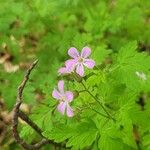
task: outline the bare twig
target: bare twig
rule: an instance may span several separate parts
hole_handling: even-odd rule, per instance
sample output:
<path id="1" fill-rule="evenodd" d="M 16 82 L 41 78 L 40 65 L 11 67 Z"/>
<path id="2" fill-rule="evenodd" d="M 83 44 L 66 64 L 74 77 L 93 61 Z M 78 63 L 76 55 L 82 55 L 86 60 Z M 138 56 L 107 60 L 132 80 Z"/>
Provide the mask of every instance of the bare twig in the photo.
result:
<path id="1" fill-rule="evenodd" d="M 29 125 L 42 137 L 43 137 L 42 133 L 41 135 L 42 131 L 29 117 L 24 113 L 25 112 L 19 111 L 19 114 L 18 114 L 21 119 L 23 120 Z"/>
<path id="2" fill-rule="evenodd" d="M 42 134 L 42 130 L 25 114 L 21 111 L 19 109 L 22 102 L 22 97 L 23 91 L 28 80 L 31 72 L 36 65 L 38 61 L 37 59 L 29 68 L 26 73 L 22 82 L 18 88 L 18 93 L 16 103 L 14 107 L 13 114 L 13 132 L 14 138 L 15 138 L 17 143 L 21 145 L 24 149 L 31 150 L 36 150 L 43 146 L 44 145 L 50 143 L 54 145 L 59 145 L 59 144 L 52 142 L 54 141 L 49 140 L 45 137 Z M 20 136 L 17 129 L 18 125 L 18 117 L 19 117 L 23 120 L 35 130 L 43 139 L 39 142 L 33 145 L 26 143 Z"/>

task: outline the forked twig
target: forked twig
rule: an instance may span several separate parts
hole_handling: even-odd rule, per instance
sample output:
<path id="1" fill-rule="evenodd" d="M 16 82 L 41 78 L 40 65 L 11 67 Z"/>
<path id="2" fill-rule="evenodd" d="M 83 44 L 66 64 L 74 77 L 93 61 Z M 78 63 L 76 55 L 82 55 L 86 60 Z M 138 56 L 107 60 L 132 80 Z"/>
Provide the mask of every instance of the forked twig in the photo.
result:
<path id="1" fill-rule="evenodd" d="M 31 150 L 36 150 L 40 148 L 44 145 L 49 143 L 56 146 L 61 146 L 61 145 L 52 141 L 47 139 L 47 138 L 42 135 L 42 130 L 29 118 L 26 114 L 21 111 L 20 110 L 20 106 L 22 103 L 22 97 L 23 91 L 29 78 L 31 72 L 36 65 L 38 61 L 39 60 L 37 60 L 33 62 L 27 71 L 19 87 L 18 86 L 18 91 L 16 103 L 13 110 L 13 121 L 12 119 L 13 125 L 13 134 L 15 139 L 17 143 L 21 145 L 24 149 Z M 20 136 L 18 130 L 17 131 L 18 123 L 18 119 L 19 117 L 23 120 L 35 130 L 43 139 L 39 142 L 33 145 L 31 144 L 26 143 Z"/>

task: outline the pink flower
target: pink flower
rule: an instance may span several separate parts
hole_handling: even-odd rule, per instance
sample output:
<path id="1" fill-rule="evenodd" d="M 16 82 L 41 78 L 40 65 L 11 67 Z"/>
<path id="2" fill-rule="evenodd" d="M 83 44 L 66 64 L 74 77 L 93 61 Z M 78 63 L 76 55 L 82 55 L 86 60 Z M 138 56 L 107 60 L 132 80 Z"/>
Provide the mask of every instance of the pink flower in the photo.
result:
<path id="1" fill-rule="evenodd" d="M 95 61 L 91 59 L 88 58 L 91 53 L 91 49 L 88 47 L 84 47 L 81 52 L 81 54 L 79 53 L 75 47 L 71 47 L 68 51 L 68 55 L 72 57 L 72 59 L 68 60 L 65 62 L 66 70 L 75 70 L 77 74 L 81 75 L 79 76 L 84 76 L 84 66 L 85 66 L 90 69 L 92 69 L 95 65 Z"/>
<path id="2" fill-rule="evenodd" d="M 61 67 L 58 71 L 59 74 L 68 74 L 74 71 L 72 70 L 74 69 L 67 67 L 69 66 L 64 66 L 66 67 Z"/>
<path id="3" fill-rule="evenodd" d="M 61 67 L 58 71 L 59 74 L 68 74 L 74 71 L 74 67 L 73 66 L 74 64 L 73 64 L 74 62 L 73 61 L 69 63 L 67 63 L 65 62 L 65 67 Z M 73 62 L 73 63 L 72 62 Z"/>
<path id="4" fill-rule="evenodd" d="M 65 111 L 66 112 L 68 117 L 72 117 L 74 114 L 72 109 L 69 104 L 73 99 L 73 93 L 70 91 L 66 91 L 65 93 L 64 88 L 64 80 L 63 82 L 62 80 L 58 82 L 58 90 L 56 89 L 54 89 L 52 93 L 52 97 L 59 101 L 59 103 L 57 107 L 58 111 L 64 115 Z"/>

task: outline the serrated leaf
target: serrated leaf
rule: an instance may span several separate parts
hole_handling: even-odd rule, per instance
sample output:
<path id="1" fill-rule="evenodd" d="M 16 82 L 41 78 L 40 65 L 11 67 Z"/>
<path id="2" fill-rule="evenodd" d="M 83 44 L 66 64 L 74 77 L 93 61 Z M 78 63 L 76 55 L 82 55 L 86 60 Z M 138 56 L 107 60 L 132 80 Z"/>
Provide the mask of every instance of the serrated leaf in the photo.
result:
<path id="1" fill-rule="evenodd" d="M 106 46 L 100 46 L 102 47 L 99 46 L 97 47 L 93 50 L 92 57 L 96 62 L 97 65 L 101 64 L 111 52 L 110 50 L 106 49 Z"/>
<path id="2" fill-rule="evenodd" d="M 81 149 L 85 148 L 89 146 L 95 141 L 96 137 L 97 137 L 98 131 L 93 121 L 91 120 L 87 122 L 84 122 L 80 124 L 77 126 L 75 134 L 70 138 L 69 139 L 66 145 L 67 147 L 71 147 L 77 149 Z"/>
<path id="3" fill-rule="evenodd" d="M 56 141 L 54 142 L 58 142 L 58 143 L 63 141 L 71 137 L 75 132 L 75 130 L 69 126 L 63 124 L 59 124 L 59 126 L 55 126 L 51 129 L 53 130 L 48 130 L 43 132 L 43 135 L 47 137 L 47 138 Z"/>

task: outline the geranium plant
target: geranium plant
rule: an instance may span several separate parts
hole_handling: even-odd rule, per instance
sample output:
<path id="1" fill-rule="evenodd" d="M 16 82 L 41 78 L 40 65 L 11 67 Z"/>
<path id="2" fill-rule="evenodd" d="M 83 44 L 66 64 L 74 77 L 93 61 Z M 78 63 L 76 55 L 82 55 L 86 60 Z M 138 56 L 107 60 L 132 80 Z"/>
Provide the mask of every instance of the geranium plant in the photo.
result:
<path id="1" fill-rule="evenodd" d="M 46 99 L 44 105 L 39 105 L 34 111 L 31 117 L 42 130 L 41 134 L 46 139 L 54 143 L 61 149 L 76 149 L 111 150 L 116 149 L 120 150 L 141 149 L 145 149 L 149 147 L 150 115 L 150 102 L 148 97 L 150 88 L 149 84 L 150 84 L 149 72 L 150 66 L 150 57 L 145 53 L 137 52 L 137 42 L 131 42 L 120 49 L 120 50 L 117 54 L 107 53 L 102 56 L 100 51 L 93 51 L 87 46 L 82 49 L 81 54 L 76 48 L 72 47 L 68 50 L 68 54 L 73 58 L 65 61 L 65 67 L 58 69 L 58 79 L 56 79 L 56 84 L 58 81 L 58 86 L 54 85 L 52 90 L 48 94 Z M 22 129 L 22 136 L 25 131 L 33 129 Z M 112 61 L 102 61 L 110 59 Z M 45 115 L 47 119 L 42 119 Z M 39 119 L 41 115 L 41 119 Z"/>

